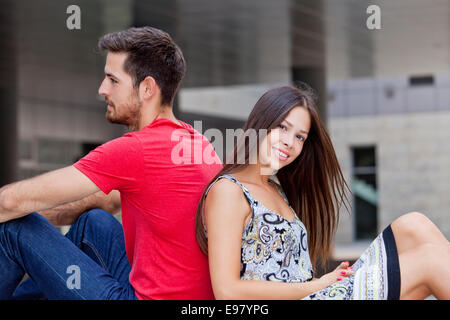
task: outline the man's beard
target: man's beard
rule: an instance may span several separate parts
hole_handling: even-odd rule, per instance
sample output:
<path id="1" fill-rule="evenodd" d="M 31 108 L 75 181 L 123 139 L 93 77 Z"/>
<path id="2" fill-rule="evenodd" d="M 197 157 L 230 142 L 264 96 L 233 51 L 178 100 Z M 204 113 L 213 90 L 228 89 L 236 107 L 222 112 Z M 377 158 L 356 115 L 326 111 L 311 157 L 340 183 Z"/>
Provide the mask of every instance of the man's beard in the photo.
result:
<path id="1" fill-rule="evenodd" d="M 127 125 L 130 131 L 137 131 L 139 128 L 139 121 L 141 116 L 141 112 L 140 110 L 141 104 L 139 100 L 135 98 L 130 99 L 133 100 L 126 104 L 121 105 L 118 109 L 112 102 L 105 98 L 105 100 L 114 110 L 107 110 L 105 117 L 110 123 L 120 124 Z"/>

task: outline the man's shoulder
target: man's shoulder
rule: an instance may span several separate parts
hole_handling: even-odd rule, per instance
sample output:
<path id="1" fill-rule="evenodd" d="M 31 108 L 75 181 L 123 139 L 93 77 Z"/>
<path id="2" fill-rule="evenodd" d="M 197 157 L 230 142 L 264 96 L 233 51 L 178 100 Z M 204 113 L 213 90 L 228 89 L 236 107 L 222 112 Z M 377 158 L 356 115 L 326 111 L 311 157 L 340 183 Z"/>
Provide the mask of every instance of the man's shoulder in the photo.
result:
<path id="1" fill-rule="evenodd" d="M 130 132 L 131 135 L 135 137 L 139 140 L 145 145 L 153 143 L 159 144 L 164 143 L 176 142 L 182 137 L 190 137 L 191 140 L 197 136 L 204 136 L 194 128 L 190 125 L 182 121 L 178 120 L 180 124 L 174 122 L 167 119 L 158 119 L 149 125 L 143 128 L 142 130 L 134 132 Z"/>
<path id="2" fill-rule="evenodd" d="M 179 130 L 183 130 L 194 131 L 192 127 L 188 124 L 181 121 L 179 121 L 179 124 L 167 119 L 158 119 L 143 128 L 139 131 L 131 132 L 129 133 L 138 136 L 151 136 L 160 133 L 164 135 L 170 135 L 174 131 Z"/>
<path id="3" fill-rule="evenodd" d="M 94 152 L 108 154 L 126 153 L 133 152 L 138 152 L 142 150 L 141 142 L 139 138 L 134 134 L 130 132 L 125 134 L 121 136 L 108 141 L 104 143 L 95 149 Z"/>

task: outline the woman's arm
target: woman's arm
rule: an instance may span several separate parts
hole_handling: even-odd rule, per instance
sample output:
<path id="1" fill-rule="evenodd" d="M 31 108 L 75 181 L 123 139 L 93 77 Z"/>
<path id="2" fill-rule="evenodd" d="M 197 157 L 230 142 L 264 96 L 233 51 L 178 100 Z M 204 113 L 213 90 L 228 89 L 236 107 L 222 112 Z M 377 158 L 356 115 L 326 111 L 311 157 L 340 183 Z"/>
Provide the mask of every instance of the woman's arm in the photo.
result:
<path id="1" fill-rule="evenodd" d="M 281 282 L 240 280 L 241 241 L 245 220 L 251 214 L 249 205 L 239 186 L 226 179 L 220 179 L 211 188 L 205 201 L 205 221 L 208 233 L 208 250 L 210 271 L 213 289 L 216 299 L 246 299 L 259 300 L 268 299 L 272 300 L 279 299 L 300 299 L 324 288 L 335 282 L 341 271 L 337 269 L 331 273 L 319 279 L 301 283 L 287 283 Z"/>

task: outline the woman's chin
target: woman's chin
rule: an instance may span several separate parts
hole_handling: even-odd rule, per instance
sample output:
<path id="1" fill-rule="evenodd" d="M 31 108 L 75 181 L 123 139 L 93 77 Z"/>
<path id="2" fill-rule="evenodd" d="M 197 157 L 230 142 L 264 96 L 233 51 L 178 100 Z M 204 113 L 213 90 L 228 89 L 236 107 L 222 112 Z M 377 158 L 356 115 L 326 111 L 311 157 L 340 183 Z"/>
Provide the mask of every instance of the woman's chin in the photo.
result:
<path id="1" fill-rule="evenodd" d="M 262 166 L 260 168 L 260 174 L 263 175 L 271 175 L 276 174 L 281 167 L 279 165 L 271 163 L 270 165 Z"/>

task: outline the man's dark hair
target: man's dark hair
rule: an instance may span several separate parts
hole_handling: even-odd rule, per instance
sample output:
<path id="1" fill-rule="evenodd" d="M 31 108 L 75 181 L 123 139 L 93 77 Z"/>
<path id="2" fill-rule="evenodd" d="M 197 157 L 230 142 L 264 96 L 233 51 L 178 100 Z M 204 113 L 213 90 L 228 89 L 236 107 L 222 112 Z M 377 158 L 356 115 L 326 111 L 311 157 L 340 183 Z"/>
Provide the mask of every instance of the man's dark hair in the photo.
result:
<path id="1" fill-rule="evenodd" d="M 161 90 L 161 105 L 172 105 L 175 94 L 181 82 L 185 72 L 185 61 L 181 50 L 167 33 L 158 29 L 146 26 L 148 27 L 132 28 L 118 32 L 105 35 L 99 39 L 98 46 L 99 50 L 106 50 L 113 53 L 124 52 L 128 53 L 128 56 L 124 63 L 124 71 L 128 73 L 133 79 L 133 85 L 136 89 L 142 81 L 148 76 L 153 77 Z"/>

